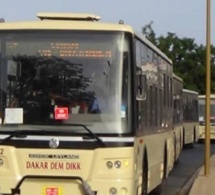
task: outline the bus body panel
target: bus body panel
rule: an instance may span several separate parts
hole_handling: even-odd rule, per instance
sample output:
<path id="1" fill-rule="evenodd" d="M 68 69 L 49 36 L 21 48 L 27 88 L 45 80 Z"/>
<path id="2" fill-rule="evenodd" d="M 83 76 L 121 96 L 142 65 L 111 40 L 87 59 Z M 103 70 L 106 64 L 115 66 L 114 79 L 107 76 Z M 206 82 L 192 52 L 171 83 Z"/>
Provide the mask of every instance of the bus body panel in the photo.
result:
<path id="1" fill-rule="evenodd" d="M 183 120 L 184 124 L 183 129 L 183 136 L 184 144 L 192 144 L 199 139 L 199 128 L 198 115 L 199 111 L 198 104 L 198 94 L 197 92 L 185 89 L 183 89 L 183 103 L 184 111 L 183 109 L 184 114 L 183 115 L 184 119 Z"/>
<path id="2" fill-rule="evenodd" d="M 4 162 L 0 169 L 1 174 L 0 179 L 0 183 L 4 183 L 0 190 L 4 193 L 10 193 L 11 186 L 15 187 L 20 179 L 27 175 L 36 176 L 53 176 L 53 179 L 37 178 L 31 178 L 24 180 L 21 186 L 21 194 L 26 195 L 31 191 L 31 195 L 42 194 L 43 189 L 48 188 L 55 187 L 63 191 L 63 194 L 68 194 L 72 191 L 76 194 L 84 194 L 82 189 L 81 182 L 76 179 L 58 179 L 58 177 L 65 176 L 75 176 L 86 180 L 93 190 L 98 192 L 98 194 L 107 194 L 109 190 L 109 186 L 115 187 L 118 189 L 125 189 L 131 193 L 132 190 L 131 185 L 133 178 L 134 167 L 133 156 L 133 148 L 110 148 L 90 150 L 70 150 L 60 149 L 56 150 L 44 149 L 19 149 L 9 146 L 1 146 L 4 152 L 0 157 Z M 107 188 L 101 188 L 98 184 L 104 182 L 108 183 Z M 121 162 L 121 168 L 116 168 L 114 164 L 116 160 Z M 109 169 L 107 166 L 107 162 L 113 162 L 113 167 Z"/>
<path id="3" fill-rule="evenodd" d="M 150 192 L 163 182 L 164 177 L 168 177 L 168 176 L 174 165 L 174 147 L 173 132 L 169 131 L 171 132 L 160 132 L 159 134 L 155 135 L 147 135 L 143 137 L 142 136 L 138 137 L 134 144 L 138 145 L 134 148 L 138 148 L 134 156 L 136 156 L 135 160 L 137 169 L 136 182 L 137 187 L 136 187 L 140 195 L 142 182 L 141 183 L 142 177 L 142 171 L 143 161 L 145 153 L 147 153 L 148 179 L 148 192 Z M 167 156 L 165 160 L 164 158 L 165 148 L 167 151 Z M 167 162 L 164 161 L 167 160 Z"/>
<path id="4" fill-rule="evenodd" d="M 174 122 L 175 146 L 175 161 L 177 162 L 181 153 L 183 146 L 183 107 L 183 81 L 181 78 L 174 74 L 173 77 L 173 114 Z"/>
<path id="5" fill-rule="evenodd" d="M 199 116 L 199 128 L 200 140 L 204 140 L 205 138 L 205 115 L 206 99 L 206 95 L 199 95 L 199 107 L 200 111 Z M 215 111 L 214 107 L 215 103 L 214 102 L 215 98 L 215 94 L 211 94 L 210 97 L 210 110 L 211 114 L 210 123 L 210 139 L 215 139 L 215 127 L 214 123 L 215 115 Z"/>
<path id="6" fill-rule="evenodd" d="M 181 124 L 175 123 L 173 118 L 174 114 L 173 103 L 174 105 L 174 91 L 173 69 L 171 60 L 142 35 L 136 32 L 129 26 L 122 24 L 109 24 L 97 22 L 62 20 L 44 20 L 32 22 L 0 23 L 0 29 L 3 36 L 15 32 L 19 33 L 42 32 L 52 32 L 57 33 L 61 31 L 70 32 L 123 32 L 128 33 L 132 41 L 128 47 L 131 45 L 130 64 L 128 69 L 130 93 L 132 93 L 129 108 L 132 114 L 131 119 L 132 123 L 129 136 L 133 136 L 134 143 L 128 143 L 132 146 L 126 147 L 118 146 L 110 148 L 108 146 L 102 147 L 99 146 L 95 149 L 62 149 L 48 148 L 36 148 L 36 146 L 31 148 L 14 147 L 13 144 L 7 146 L 3 144 L 0 145 L 0 151 L 5 151 L 0 156 L 4 163 L 0 168 L 0 184 L 1 192 L 10 194 L 12 188 L 14 188 L 21 179 L 26 176 L 41 176 L 40 178 L 26 178 L 20 187 L 20 195 L 38 194 L 47 195 L 52 192 L 61 195 L 65 195 L 73 193 L 77 195 L 84 195 L 83 187 L 78 179 L 66 179 L 62 177 L 70 176 L 79 177 L 86 181 L 93 191 L 97 192 L 97 195 L 110 194 L 110 190 L 117 190 L 118 194 L 127 195 L 141 194 L 142 190 L 143 176 L 143 167 L 145 162 L 147 165 L 147 185 L 148 193 L 160 185 L 164 179 L 168 176 L 181 152 L 182 135 Z M 140 86 L 145 85 L 146 100 L 142 97 L 138 99 L 137 91 L 138 87 L 138 83 L 143 82 Z M 118 133 L 114 139 L 119 141 L 122 135 Z M 139 56 L 138 55 L 143 49 L 147 49 L 142 54 L 146 56 Z M 126 110 L 122 110 L 122 119 L 126 114 Z M 141 71 L 142 76 L 140 80 L 137 70 Z M 43 178 L 42 176 L 53 176 L 55 178 Z M 110 126 L 106 120 L 106 124 L 100 127 L 103 129 L 105 125 Z M 107 61 L 107 68 L 112 66 Z M 106 72 L 101 73 L 108 78 Z M 72 142 L 73 144 L 76 142 L 71 140 L 66 143 Z M 139 42 L 139 49 L 135 44 Z M 144 62 L 140 61 L 146 57 Z M 126 55 L 123 55 L 122 62 Z M 136 60 L 139 57 L 140 63 Z M 124 80 L 120 82 L 128 82 Z M 42 140 L 43 135 L 40 135 Z"/>

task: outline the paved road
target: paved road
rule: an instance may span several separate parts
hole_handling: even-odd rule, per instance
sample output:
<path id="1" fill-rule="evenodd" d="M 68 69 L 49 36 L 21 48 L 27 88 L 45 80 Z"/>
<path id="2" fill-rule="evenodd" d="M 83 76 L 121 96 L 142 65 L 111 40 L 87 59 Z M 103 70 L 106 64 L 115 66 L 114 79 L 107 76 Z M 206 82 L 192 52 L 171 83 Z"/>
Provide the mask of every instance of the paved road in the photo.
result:
<path id="1" fill-rule="evenodd" d="M 179 193 L 181 188 L 184 186 L 193 174 L 200 166 L 204 164 L 204 144 L 197 144 L 192 148 L 185 148 L 182 153 L 181 155 L 178 163 L 170 174 L 169 177 L 165 183 L 163 184 L 162 191 L 161 195 L 174 195 L 178 194 L 182 195 L 184 193 Z M 215 143 L 211 144 L 211 155 L 215 153 Z M 158 193 L 151 192 L 150 195 L 154 195 Z"/>

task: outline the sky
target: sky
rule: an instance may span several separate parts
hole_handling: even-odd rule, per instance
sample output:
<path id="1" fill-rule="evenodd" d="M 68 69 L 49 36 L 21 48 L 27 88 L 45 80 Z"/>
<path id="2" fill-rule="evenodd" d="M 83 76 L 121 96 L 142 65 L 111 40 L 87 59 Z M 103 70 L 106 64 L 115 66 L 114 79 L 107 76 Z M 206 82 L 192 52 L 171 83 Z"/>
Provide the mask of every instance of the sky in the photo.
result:
<path id="1" fill-rule="evenodd" d="M 186 37 L 195 39 L 196 43 L 206 45 L 206 0 L 0 0 L 0 18 L 4 18 L 6 22 L 9 21 L 16 21 L 37 20 L 36 15 L 39 12 L 70 12 L 93 13 L 102 17 L 101 21 L 118 23 L 118 21 L 122 19 L 127 24 L 131 25 L 136 30 L 141 32 L 143 26 L 153 21 L 153 25 L 152 26 L 157 36 L 163 35 L 164 37 L 169 32 L 175 33 L 181 38 Z M 215 25 L 213 25 L 215 18 L 215 4 L 213 0 L 211 0 L 211 43 L 215 46 Z"/>

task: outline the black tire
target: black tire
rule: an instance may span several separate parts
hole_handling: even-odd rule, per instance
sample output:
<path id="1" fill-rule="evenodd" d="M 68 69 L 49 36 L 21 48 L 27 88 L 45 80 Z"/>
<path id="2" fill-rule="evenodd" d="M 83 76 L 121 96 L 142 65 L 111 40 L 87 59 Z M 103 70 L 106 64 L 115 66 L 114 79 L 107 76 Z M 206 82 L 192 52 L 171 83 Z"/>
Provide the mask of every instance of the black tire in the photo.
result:
<path id="1" fill-rule="evenodd" d="M 183 130 L 182 141 L 182 152 L 185 148 L 185 130 Z"/>
<path id="2" fill-rule="evenodd" d="M 188 144 L 188 148 L 190 148 L 190 149 L 194 148 L 195 144 L 195 130 L 194 128 L 193 135 L 193 139 L 192 143 L 190 143 Z"/>
<path id="3" fill-rule="evenodd" d="M 194 144 L 197 143 L 196 138 L 196 130 L 194 128 L 193 137 L 193 142 Z"/>
<path id="4" fill-rule="evenodd" d="M 168 172 L 167 168 L 168 169 L 167 165 L 168 161 L 167 146 L 165 145 L 164 159 L 164 172 L 163 176 L 162 183 L 166 180 L 167 176 L 167 170 Z"/>
<path id="5" fill-rule="evenodd" d="M 182 136 L 180 134 L 180 152 L 179 150 L 180 153 L 177 160 L 176 159 L 175 164 L 176 166 L 179 162 L 179 159 L 181 155 L 183 147 L 182 142 Z"/>
<path id="6" fill-rule="evenodd" d="M 148 193 L 148 171 L 147 162 L 145 158 L 143 166 L 142 181 L 142 190 L 141 195 L 147 195 Z"/>
<path id="7" fill-rule="evenodd" d="M 176 135 L 174 138 L 174 164 L 175 166 L 178 162 L 179 156 L 177 160 L 176 154 L 177 150 L 177 146 Z"/>

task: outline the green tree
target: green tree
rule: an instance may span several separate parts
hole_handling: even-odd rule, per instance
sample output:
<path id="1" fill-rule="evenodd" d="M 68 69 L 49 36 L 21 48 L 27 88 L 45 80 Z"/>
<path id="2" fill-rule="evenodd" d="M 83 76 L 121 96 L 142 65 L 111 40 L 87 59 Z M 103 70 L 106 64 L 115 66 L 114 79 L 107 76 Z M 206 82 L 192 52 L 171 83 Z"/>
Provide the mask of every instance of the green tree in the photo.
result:
<path id="1" fill-rule="evenodd" d="M 93 91 L 89 91 L 88 88 L 91 82 L 89 78 L 83 75 L 83 69 L 82 64 L 75 64 L 67 60 L 58 57 L 50 56 L 52 57 L 35 56 L 19 55 L 13 57 L 13 61 L 19 65 L 20 72 L 19 77 L 17 74 L 15 78 L 11 77 L 11 83 L 8 88 L 9 94 L 9 98 L 14 96 L 17 102 L 17 106 L 21 106 L 24 110 L 24 118 L 26 123 L 37 122 L 45 122 L 50 121 L 55 122 L 57 121 L 50 118 L 50 113 L 54 113 L 54 106 L 69 107 L 74 103 L 78 101 L 87 101 L 91 103 L 95 100 L 95 95 Z M 54 100 L 54 105 L 51 104 L 52 100 Z M 12 86 L 12 80 L 14 83 Z"/>
<path id="2" fill-rule="evenodd" d="M 153 44 L 157 45 L 157 42 L 156 35 L 152 27 L 153 22 L 151 21 L 150 23 L 146 25 L 142 28 L 142 32 L 148 40 L 150 40 Z"/>

